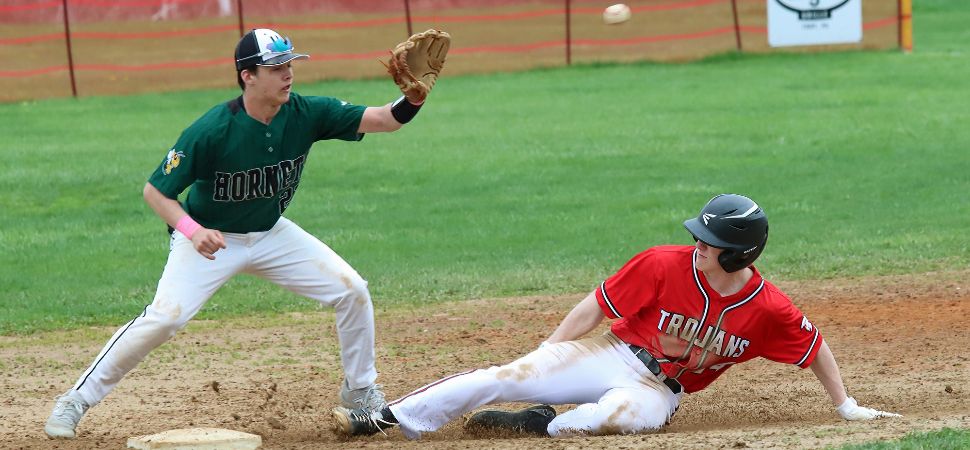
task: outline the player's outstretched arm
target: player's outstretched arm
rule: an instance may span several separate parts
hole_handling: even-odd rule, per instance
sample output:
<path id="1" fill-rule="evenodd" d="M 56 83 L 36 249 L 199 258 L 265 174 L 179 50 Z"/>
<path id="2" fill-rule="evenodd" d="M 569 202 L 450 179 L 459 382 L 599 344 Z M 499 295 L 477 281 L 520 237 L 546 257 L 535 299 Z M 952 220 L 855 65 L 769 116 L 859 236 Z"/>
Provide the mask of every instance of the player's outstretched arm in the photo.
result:
<path id="1" fill-rule="evenodd" d="M 601 323 L 605 316 L 598 303 L 594 291 L 581 301 L 570 311 L 550 337 L 545 341 L 548 343 L 555 343 L 569 341 L 577 339 L 583 336 L 594 329 Z"/>
<path id="2" fill-rule="evenodd" d="M 196 223 L 185 212 L 176 200 L 168 198 L 150 183 L 146 183 L 143 192 L 144 199 L 155 212 L 159 216 L 168 224 L 181 232 L 192 241 L 195 249 L 203 256 L 211 260 L 215 259 L 214 254 L 221 248 L 226 248 L 225 241 L 220 231 L 202 227 Z"/>
<path id="3" fill-rule="evenodd" d="M 846 420 L 868 420 L 883 417 L 899 417 L 901 415 L 859 406 L 854 398 L 848 396 L 846 392 L 836 360 L 827 343 L 823 341 L 815 359 L 810 366 L 812 370 L 830 396 L 840 415 Z"/>
<path id="4" fill-rule="evenodd" d="M 367 107 L 364 112 L 358 129 L 358 133 L 392 132 L 402 128 L 402 123 L 395 119 L 392 113 L 392 107 L 393 103 L 388 104 L 380 107 Z"/>

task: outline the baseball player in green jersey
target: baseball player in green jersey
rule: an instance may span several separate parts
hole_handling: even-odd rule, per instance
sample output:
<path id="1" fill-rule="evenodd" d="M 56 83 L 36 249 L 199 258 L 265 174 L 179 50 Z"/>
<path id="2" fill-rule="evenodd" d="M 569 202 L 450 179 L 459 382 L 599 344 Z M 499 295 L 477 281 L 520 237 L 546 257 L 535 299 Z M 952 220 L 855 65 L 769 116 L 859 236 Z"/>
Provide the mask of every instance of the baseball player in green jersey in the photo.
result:
<path id="1" fill-rule="evenodd" d="M 334 98 L 302 96 L 290 91 L 294 80 L 292 61 L 309 57 L 294 52 L 290 40 L 269 29 L 254 29 L 242 37 L 235 50 L 237 78 L 243 95 L 212 108 L 185 130 L 143 187 L 145 201 L 172 229 L 170 253 L 152 303 L 114 334 L 74 386 L 57 400 L 44 431 L 51 437 L 74 438 L 77 424 L 87 409 L 101 401 L 149 352 L 174 336 L 224 283 L 240 272 L 258 275 L 295 293 L 334 307 L 344 376 L 339 398 L 344 406 L 377 411 L 385 406 L 384 395 L 376 381 L 373 308 L 366 281 L 331 248 L 282 215 L 296 194 L 312 144 L 322 140 L 360 141 L 365 133 L 394 131 L 413 118 L 421 106 L 404 97 L 382 107 L 357 106 Z M 183 203 L 175 200 L 188 187 L 188 193 Z"/>

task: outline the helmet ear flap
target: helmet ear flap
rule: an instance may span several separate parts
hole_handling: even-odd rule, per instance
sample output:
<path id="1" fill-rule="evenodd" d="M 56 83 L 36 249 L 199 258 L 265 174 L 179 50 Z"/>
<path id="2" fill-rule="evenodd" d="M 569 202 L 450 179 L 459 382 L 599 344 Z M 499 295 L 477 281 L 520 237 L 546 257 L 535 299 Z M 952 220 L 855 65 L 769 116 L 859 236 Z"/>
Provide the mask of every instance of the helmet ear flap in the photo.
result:
<path id="1" fill-rule="evenodd" d="M 723 249 L 718 257 L 718 261 L 721 267 L 727 272 L 734 272 L 741 269 L 743 267 L 737 267 L 737 262 L 734 257 L 735 257 L 736 251 L 729 249 Z"/>
<path id="2" fill-rule="evenodd" d="M 724 249 L 717 259 L 724 270 L 729 273 L 735 272 L 745 268 L 752 264 L 759 257 L 766 245 L 768 239 L 767 226 L 764 238 L 759 246 L 749 254 L 734 257 L 740 253 L 736 250 L 732 249 Z"/>

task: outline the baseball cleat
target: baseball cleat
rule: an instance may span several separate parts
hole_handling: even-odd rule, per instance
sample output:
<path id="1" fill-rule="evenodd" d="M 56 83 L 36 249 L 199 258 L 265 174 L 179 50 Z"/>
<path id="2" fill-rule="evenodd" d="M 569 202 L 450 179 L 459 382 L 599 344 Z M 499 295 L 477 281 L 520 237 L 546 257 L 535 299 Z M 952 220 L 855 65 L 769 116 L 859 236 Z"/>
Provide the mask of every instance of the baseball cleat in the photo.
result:
<path id="1" fill-rule="evenodd" d="M 76 435 L 75 430 L 78 423 L 83 415 L 89 407 L 77 393 L 76 391 L 71 390 L 57 398 L 55 405 L 50 416 L 47 421 L 44 429 L 47 435 L 53 438 L 62 438 L 73 439 Z"/>
<path id="2" fill-rule="evenodd" d="M 341 386 L 340 397 L 342 407 L 349 409 L 360 409 L 374 412 L 378 412 L 384 409 L 387 405 L 385 398 L 385 394 L 381 391 L 382 385 L 376 384 L 363 388 L 351 390 L 348 385 L 345 379 Z"/>
<path id="3" fill-rule="evenodd" d="M 350 409 L 342 407 L 337 407 L 332 410 L 333 424 L 333 430 L 337 435 L 352 436 L 367 436 L 375 434 L 396 425 L 390 410 L 386 408 L 377 412 L 372 412 L 362 409 Z"/>
<path id="4" fill-rule="evenodd" d="M 465 423 L 465 429 L 478 430 L 486 429 L 510 431 L 520 433 L 548 436 L 547 428 L 549 424 L 556 416 L 556 410 L 548 405 L 536 405 L 512 412 L 496 410 L 485 410 L 474 414 Z"/>

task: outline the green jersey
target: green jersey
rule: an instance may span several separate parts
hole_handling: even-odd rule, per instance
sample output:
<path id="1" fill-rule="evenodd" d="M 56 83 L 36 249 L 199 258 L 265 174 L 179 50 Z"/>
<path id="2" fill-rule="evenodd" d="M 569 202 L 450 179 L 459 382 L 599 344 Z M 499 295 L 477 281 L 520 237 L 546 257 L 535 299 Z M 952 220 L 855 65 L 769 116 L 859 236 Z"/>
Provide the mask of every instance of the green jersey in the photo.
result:
<path id="1" fill-rule="evenodd" d="M 294 197 L 311 147 L 315 141 L 331 139 L 358 141 L 364 135 L 357 133 L 366 106 L 353 105 L 330 97 L 304 97 L 291 92 L 288 102 L 284 104 L 269 125 L 256 121 L 245 112 L 241 97 L 213 108 L 186 129 L 148 181 L 168 198 L 175 199 L 188 187 L 192 186 L 183 205 L 189 215 L 204 227 L 230 233 L 243 233 L 269 230 L 278 220 Z"/>

